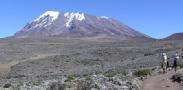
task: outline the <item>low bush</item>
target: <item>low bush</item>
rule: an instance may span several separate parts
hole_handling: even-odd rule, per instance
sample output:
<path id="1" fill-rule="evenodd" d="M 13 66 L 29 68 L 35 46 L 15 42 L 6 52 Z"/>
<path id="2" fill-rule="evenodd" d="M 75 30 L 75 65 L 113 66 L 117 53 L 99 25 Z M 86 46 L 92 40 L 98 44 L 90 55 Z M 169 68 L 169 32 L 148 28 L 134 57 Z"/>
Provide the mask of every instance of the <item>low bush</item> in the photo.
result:
<path id="1" fill-rule="evenodd" d="M 12 85 L 9 83 L 8 83 L 4 85 L 3 88 L 10 88 Z"/>
<path id="2" fill-rule="evenodd" d="M 71 81 L 75 80 L 74 76 L 68 76 L 66 80 L 64 81 L 67 82 L 71 82 Z"/>
<path id="3" fill-rule="evenodd" d="M 179 67 L 182 68 L 183 68 L 183 63 L 179 64 Z"/>
<path id="4" fill-rule="evenodd" d="M 85 76 L 85 80 L 92 80 L 91 76 L 90 75 L 86 75 L 88 76 Z"/>
<path id="5" fill-rule="evenodd" d="M 90 80 L 81 80 L 77 82 L 77 89 L 75 90 L 91 90 L 93 88 L 92 81 Z"/>
<path id="6" fill-rule="evenodd" d="M 32 84 L 36 86 L 40 85 L 41 84 L 41 80 L 35 80 L 30 82 L 32 83 Z"/>
<path id="7" fill-rule="evenodd" d="M 46 90 L 66 90 L 66 85 L 64 84 L 59 83 L 61 82 L 55 82 L 51 84 Z"/>
<path id="8" fill-rule="evenodd" d="M 108 77 L 112 77 L 118 74 L 124 75 L 124 76 L 128 74 L 128 71 L 123 69 L 113 69 L 115 70 L 110 70 L 104 73 L 104 76 Z"/>
<path id="9" fill-rule="evenodd" d="M 150 69 L 141 69 L 137 70 L 132 74 L 138 77 L 144 76 L 151 75 L 152 70 Z"/>

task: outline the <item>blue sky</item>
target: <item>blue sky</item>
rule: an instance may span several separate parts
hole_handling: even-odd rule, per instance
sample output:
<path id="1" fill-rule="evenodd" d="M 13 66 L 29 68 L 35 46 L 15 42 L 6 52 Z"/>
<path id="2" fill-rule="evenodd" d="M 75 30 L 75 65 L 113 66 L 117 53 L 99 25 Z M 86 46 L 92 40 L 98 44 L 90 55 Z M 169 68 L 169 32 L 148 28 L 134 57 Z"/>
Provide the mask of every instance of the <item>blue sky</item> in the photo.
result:
<path id="1" fill-rule="evenodd" d="M 20 30 L 27 23 L 46 11 L 50 10 L 64 12 L 84 12 L 92 15 L 103 16 L 108 16 L 114 18 L 131 27 L 152 37 L 157 38 L 163 38 L 174 33 L 179 32 L 183 32 L 183 0 L 1 0 L 0 3 L 0 21 L 0 37 L 6 37 L 12 35 L 16 32 Z"/>

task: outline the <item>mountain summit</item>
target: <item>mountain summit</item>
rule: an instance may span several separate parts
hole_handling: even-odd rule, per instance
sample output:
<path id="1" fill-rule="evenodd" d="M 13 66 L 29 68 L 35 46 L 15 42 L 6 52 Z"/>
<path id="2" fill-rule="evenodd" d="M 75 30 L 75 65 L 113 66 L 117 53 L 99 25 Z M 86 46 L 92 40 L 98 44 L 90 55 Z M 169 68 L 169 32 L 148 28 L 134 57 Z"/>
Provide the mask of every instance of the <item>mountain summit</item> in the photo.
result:
<path id="1" fill-rule="evenodd" d="M 15 38 L 20 38 L 39 37 L 66 37 L 73 38 L 78 37 L 76 38 L 89 37 L 97 37 L 101 38 L 110 37 L 115 37 L 123 39 L 134 38 L 147 38 L 149 37 L 125 25 L 114 19 L 105 16 L 97 17 L 99 16 L 94 16 L 79 12 L 75 13 L 71 12 L 62 13 L 54 11 L 47 11 L 34 20 L 28 23 L 27 24 L 25 27 L 14 35 Z"/>

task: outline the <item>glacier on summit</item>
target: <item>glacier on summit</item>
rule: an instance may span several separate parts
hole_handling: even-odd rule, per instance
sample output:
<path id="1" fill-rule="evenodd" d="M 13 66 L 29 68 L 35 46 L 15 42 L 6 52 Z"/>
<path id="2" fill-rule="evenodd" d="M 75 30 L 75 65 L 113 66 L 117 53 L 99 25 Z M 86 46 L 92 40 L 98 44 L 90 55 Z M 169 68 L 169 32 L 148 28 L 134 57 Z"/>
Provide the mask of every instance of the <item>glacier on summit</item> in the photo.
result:
<path id="1" fill-rule="evenodd" d="M 70 23 L 75 19 L 75 20 L 79 20 L 80 21 L 85 20 L 85 18 L 84 13 L 70 13 L 68 12 L 63 15 L 68 19 L 68 20 L 65 25 L 67 26 L 65 27 L 70 27 Z"/>
<path id="2" fill-rule="evenodd" d="M 33 21 L 38 21 L 43 18 L 47 16 L 49 16 L 53 19 L 50 19 L 53 21 L 57 19 L 60 13 L 56 11 L 48 11 L 46 12 L 38 17 L 38 18 Z"/>

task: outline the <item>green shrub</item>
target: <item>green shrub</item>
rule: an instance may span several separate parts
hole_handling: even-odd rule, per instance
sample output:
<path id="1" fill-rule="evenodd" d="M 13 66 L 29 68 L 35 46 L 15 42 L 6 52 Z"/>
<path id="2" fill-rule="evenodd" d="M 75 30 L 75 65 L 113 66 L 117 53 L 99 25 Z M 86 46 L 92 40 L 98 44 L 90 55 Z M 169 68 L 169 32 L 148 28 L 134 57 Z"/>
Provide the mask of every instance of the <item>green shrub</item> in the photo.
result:
<path id="1" fill-rule="evenodd" d="M 56 83 L 52 83 L 46 90 L 66 90 L 66 85 L 64 84 L 59 83 L 61 82 L 54 82 Z"/>
<path id="2" fill-rule="evenodd" d="M 10 88 L 12 85 L 9 83 L 8 83 L 4 85 L 3 88 Z"/>
<path id="3" fill-rule="evenodd" d="M 39 80 L 33 80 L 35 81 L 31 81 L 33 85 L 37 86 L 41 84 L 41 81 Z"/>
<path id="4" fill-rule="evenodd" d="M 91 90 L 93 88 L 92 81 L 90 80 L 80 80 L 82 81 L 77 81 L 77 86 L 76 90 Z"/>
<path id="5" fill-rule="evenodd" d="M 138 77 L 144 76 L 151 75 L 151 71 L 152 73 L 151 69 L 141 69 L 137 70 L 132 74 Z"/>
<path id="6" fill-rule="evenodd" d="M 108 77 L 112 77 L 118 74 L 125 75 L 129 74 L 128 73 L 126 70 L 122 69 L 113 69 L 115 70 L 110 70 L 104 73 L 104 76 Z"/>
<path id="7" fill-rule="evenodd" d="M 91 76 L 90 75 L 86 75 L 88 76 L 85 76 L 85 80 L 92 80 Z"/>
<path id="8" fill-rule="evenodd" d="M 179 64 L 179 67 L 182 68 L 183 68 L 183 63 Z"/>
<path id="9" fill-rule="evenodd" d="M 68 76 L 66 80 L 64 81 L 67 82 L 71 82 L 71 81 L 75 80 L 74 76 Z"/>

